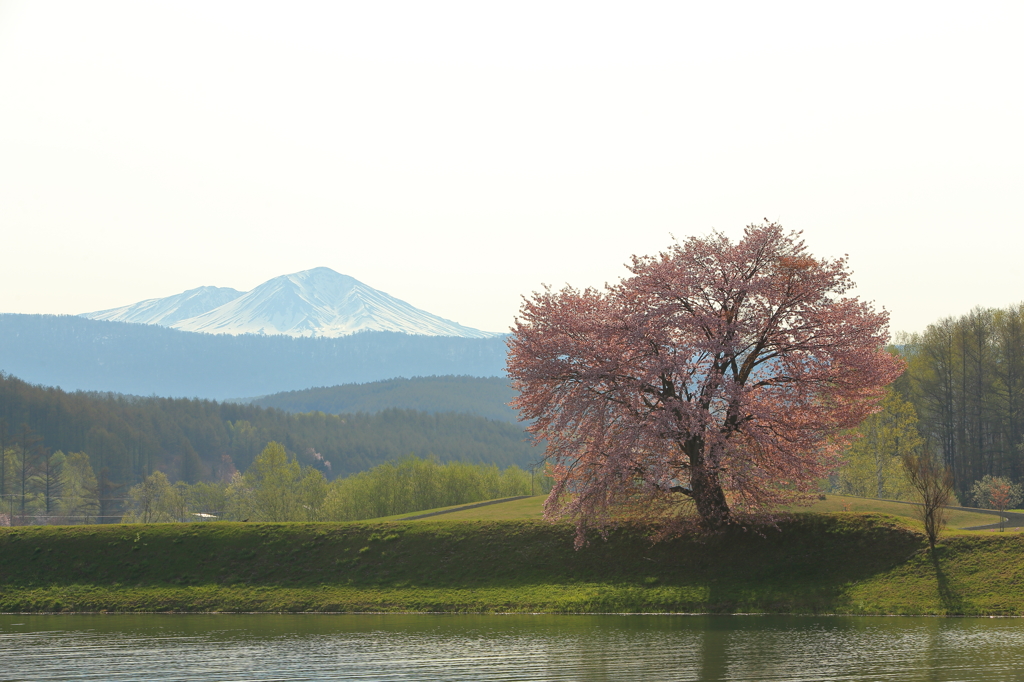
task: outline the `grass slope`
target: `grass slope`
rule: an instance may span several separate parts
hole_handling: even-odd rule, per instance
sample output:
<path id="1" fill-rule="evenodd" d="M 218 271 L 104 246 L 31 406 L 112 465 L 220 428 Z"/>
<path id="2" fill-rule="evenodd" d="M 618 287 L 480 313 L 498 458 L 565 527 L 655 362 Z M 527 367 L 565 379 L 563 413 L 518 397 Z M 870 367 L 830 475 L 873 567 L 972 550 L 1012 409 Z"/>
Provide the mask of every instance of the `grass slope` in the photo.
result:
<path id="1" fill-rule="evenodd" d="M 842 514 L 800 514 L 765 535 L 736 529 L 707 538 L 689 537 L 652 545 L 640 528 L 622 528 L 578 551 L 572 550 L 572 528 L 538 521 L 435 521 L 371 524 L 175 524 L 140 526 L 24 527 L 0 529 L 0 611 L 342 611 L 915 613 L 1024 614 L 1024 536 L 992 534 L 949 537 L 933 560 L 919 535 L 893 516 Z"/>
<path id="2" fill-rule="evenodd" d="M 437 508 L 366 520 L 362 522 L 374 523 L 404 521 L 414 522 L 459 520 L 464 521 L 489 521 L 538 520 L 543 518 L 543 504 L 546 496 L 539 495 L 521 499 L 502 502 L 481 507 L 474 506 L 479 503 L 463 504 Z M 429 514 L 439 515 L 425 518 L 415 518 Z"/>

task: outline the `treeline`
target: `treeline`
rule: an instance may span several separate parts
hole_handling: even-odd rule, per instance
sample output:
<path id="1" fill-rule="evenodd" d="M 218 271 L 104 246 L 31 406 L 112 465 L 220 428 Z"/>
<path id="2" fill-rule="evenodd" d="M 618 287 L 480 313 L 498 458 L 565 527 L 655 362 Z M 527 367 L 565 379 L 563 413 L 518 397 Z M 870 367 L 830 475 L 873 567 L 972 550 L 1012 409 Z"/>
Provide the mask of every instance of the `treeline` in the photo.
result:
<path id="1" fill-rule="evenodd" d="M 516 396 L 506 377 L 453 376 L 449 375 L 392 379 L 361 384 L 348 384 L 277 393 L 253 399 L 252 404 L 264 407 L 272 407 L 295 413 L 318 411 L 331 414 L 364 412 L 374 413 L 392 408 L 430 412 L 454 412 L 472 414 L 490 419 L 513 423 L 517 421 L 517 412 L 507 404 Z"/>
<path id="2" fill-rule="evenodd" d="M 504 337 L 484 338 L 431 337 L 390 332 L 363 332 L 340 338 L 298 338 L 270 335 L 213 335 L 180 331 L 159 326 L 95 320 L 74 316 L 0 314 L 0 368 L 37 384 L 61 386 L 69 390 L 102 390 L 129 394 L 211 398 L 220 400 L 257 396 L 314 386 L 376 381 L 398 376 L 462 375 L 503 376 L 506 350 Z"/>
<path id="3" fill-rule="evenodd" d="M 928 327 L 923 333 L 901 337 L 890 352 L 901 354 L 907 362 L 907 370 L 888 390 L 880 411 L 856 429 L 857 438 L 845 455 L 845 464 L 828 483 L 833 492 L 872 497 L 908 499 L 912 496 L 901 458 L 924 449 L 940 459 L 953 475 L 956 496 L 964 503 L 987 506 L 987 488 L 994 484 L 1011 487 L 1024 478 L 1024 304 L 1004 309 L 976 309 L 958 318 L 946 318 Z"/>
<path id="4" fill-rule="evenodd" d="M 116 516 L 127 490 L 159 469 L 173 482 L 228 481 L 237 470 L 246 470 L 268 441 L 280 442 L 304 466 L 316 468 L 328 479 L 367 470 L 383 462 L 412 455 L 487 464 L 527 466 L 541 457 L 541 451 L 527 443 L 522 427 L 464 414 L 435 414 L 406 410 L 386 410 L 376 414 L 327 415 L 322 413 L 291 414 L 276 409 L 204 400 L 142 398 L 113 394 L 69 393 L 60 389 L 35 386 L 0 372 L 0 483 L 1 507 L 37 514 L 46 513 L 48 490 L 60 485 L 50 468 L 54 453 L 86 453 L 95 472 L 103 516 Z"/>
<path id="5" fill-rule="evenodd" d="M 396 515 L 486 500 L 548 492 L 551 482 L 542 472 L 528 472 L 514 466 L 501 470 L 494 466 L 409 457 L 397 462 L 389 462 L 362 473 L 328 482 L 318 470 L 300 466 L 279 443 L 269 443 L 244 474 L 235 474 L 229 482 L 189 484 L 181 482 L 172 485 L 160 471 L 130 489 L 124 523 L 186 522 L 223 520 L 280 522 L 289 521 L 350 521 Z"/>
<path id="6" fill-rule="evenodd" d="M 111 492 L 96 475 L 88 456 L 84 453 L 64 453 L 60 451 L 50 454 L 40 452 L 34 463 L 31 459 L 32 440 L 23 440 L 31 445 L 26 448 L 16 441 L 16 447 L 5 450 L 0 460 L 0 482 L 6 482 L 9 492 L 0 498 L 0 526 L 42 524 L 54 525 L 115 522 L 120 518 L 120 500 L 111 497 Z"/>
<path id="7" fill-rule="evenodd" d="M 958 494 L 969 499 L 972 485 L 986 476 L 1003 477 L 1019 482 L 1024 475 L 1024 304 L 1002 309 L 976 309 L 957 318 L 949 317 L 929 326 L 925 332 L 901 339 L 900 350 L 908 362 L 908 371 L 896 384 L 897 391 L 916 408 L 921 434 L 952 471 Z"/>

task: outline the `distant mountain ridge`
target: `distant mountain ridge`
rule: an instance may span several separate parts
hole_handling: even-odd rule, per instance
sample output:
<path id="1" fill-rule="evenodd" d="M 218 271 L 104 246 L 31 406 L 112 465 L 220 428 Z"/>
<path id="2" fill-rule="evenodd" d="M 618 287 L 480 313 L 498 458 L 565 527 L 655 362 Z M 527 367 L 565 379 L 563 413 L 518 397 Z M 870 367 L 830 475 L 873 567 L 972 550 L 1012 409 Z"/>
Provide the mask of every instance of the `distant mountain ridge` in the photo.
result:
<path id="1" fill-rule="evenodd" d="M 80 314 L 88 319 L 157 325 L 192 332 L 238 335 L 247 334 L 337 338 L 363 331 L 382 331 L 427 336 L 444 336 L 468 338 L 493 338 L 501 335 L 467 327 L 424 311 L 350 277 L 325 267 L 320 267 L 274 278 L 247 292 L 217 287 L 202 287 L 161 299 L 151 299 L 117 308 Z"/>
<path id="2" fill-rule="evenodd" d="M 394 332 L 366 331 L 338 338 L 302 338 L 280 335 L 217 335 L 190 333 L 160 326 L 95 320 L 75 316 L 0 314 L 0 369 L 32 383 L 62 387 L 66 390 L 109 391 L 129 394 L 224 399 L 266 395 L 316 386 L 371 382 L 400 377 L 442 375 L 503 376 L 507 351 L 504 337 L 474 338 L 414 335 Z"/>
<path id="3" fill-rule="evenodd" d="M 268 408 L 276 408 L 292 413 L 323 412 L 327 414 L 360 413 L 374 414 L 389 409 L 414 410 L 431 413 L 451 412 L 469 414 L 497 421 L 517 423 L 518 412 L 508 404 L 517 396 L 506 377 L 483 377 L 447 375 L 389 379 L 375 382 L 312 388 L 232 401 Z"/>
<path id="4" fill-rule="evenodd" d="M 89 319 L 158 325 L 172 328 L 176 323 L 198 316 L 236 299 L 244 293 L 231 288 L 205 286 L 186 291 L 178 295 L 157 299 L 148 299 L 131 305 L 80 315 Z"/>

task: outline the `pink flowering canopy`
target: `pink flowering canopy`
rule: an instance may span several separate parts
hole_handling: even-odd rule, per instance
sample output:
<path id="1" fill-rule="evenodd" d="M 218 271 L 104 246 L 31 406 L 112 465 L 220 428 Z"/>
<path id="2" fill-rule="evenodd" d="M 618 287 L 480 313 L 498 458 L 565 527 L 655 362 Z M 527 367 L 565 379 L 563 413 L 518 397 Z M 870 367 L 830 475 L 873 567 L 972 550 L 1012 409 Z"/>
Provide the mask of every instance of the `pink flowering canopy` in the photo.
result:
<path id="1" fill-rule="evenodd" d="M 883 389 L 902 372 L 902 362 L 886 352 L 888 315 L 848 294 L 853 285 L 845 258 L 830 260 L 810 256 L 798 232 L 785 234 L 778 224 L 748 225 L 742 239 L 736 244 L 720 233 L 691 238 L 654 257 L 632 257 L 629 277 L 604 290 L 546 289 L 525 300 L 509 341 L 508 372 L 519 395 L 514 402 L 537 443 L 545 440 L 556 483 L 544 507 L 549 518 L 568 516 L 577 519 L 580 539 L 586 527 L 607 522 L 624 505 L 664 520 L 667 510 L 685 510 L 679 500 L 691 500 L 701 523 L 710 528 L 734 521 L 735 511 L 762 516 L 804 495 L 836 466 L 843 432 L 875 411 Z"/>

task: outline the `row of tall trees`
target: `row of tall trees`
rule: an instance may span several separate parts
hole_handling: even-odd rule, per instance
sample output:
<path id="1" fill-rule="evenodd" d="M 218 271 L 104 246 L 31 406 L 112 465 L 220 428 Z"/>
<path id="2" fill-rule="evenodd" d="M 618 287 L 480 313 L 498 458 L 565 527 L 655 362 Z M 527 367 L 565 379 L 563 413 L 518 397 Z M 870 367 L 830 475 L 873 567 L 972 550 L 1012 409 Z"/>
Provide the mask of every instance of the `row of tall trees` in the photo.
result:
<path id="1" fill-rule="evenodd" d="M 407 458 L 397 462 L 389 462 L 362 473 L 329 482 L 318 469 L 302 466 L 278 443 L 270 442 L 244 473 L 236 473 L 229 482 L 171 483 L 162 472 L 156 472 L 129 490 L 128 510 L 123 519 L 127 523 L 181 522 L 212 520 L 257 521 L 348 521 L 387 516 L 490 499 L 544 492 L 550 489 L 550 479 L 512 466 L 503 471 L 494 466 L 454 462 L 442 463 L 434 459 Z"/>
<path id="2" fill-rule="evenodd" d="M 925 332 L 901 339 L 900 349 L 908 363 L 907 373 L 897 384 L 898 391 L 916 408 L 921 433 L 933 446 L 953 473 L 956 490 L 963 497 L 968 497 L 973 484 L 988 475 L 1019 481 L 1024 475 L 1024 303 L 1004 309 L 975 309 L 957 318 L 949 317 L 929 326 Z"/>
<path id="3" fill-rule="evenodd" d="M 907 362 L 907 370 L 890 388 L 879 412 L 857 427 L 858 437 L 846 453 L 844 465 L 830 481 L 832 491 L 870 497 L 909 499 L 911 495 L 901 458 L 925 446 L 951 471 L 956 496 L 965 503 L 992 507 L 991 496 L 983 491 L 994 481 L 1009 490 L 1024 478 L 1024 303 L 1004 309 L 977 308 L 957 318 L 949 317 L 929 326 L 923 333 L 901 337 L 892 352 L 901 354 Z"/>

